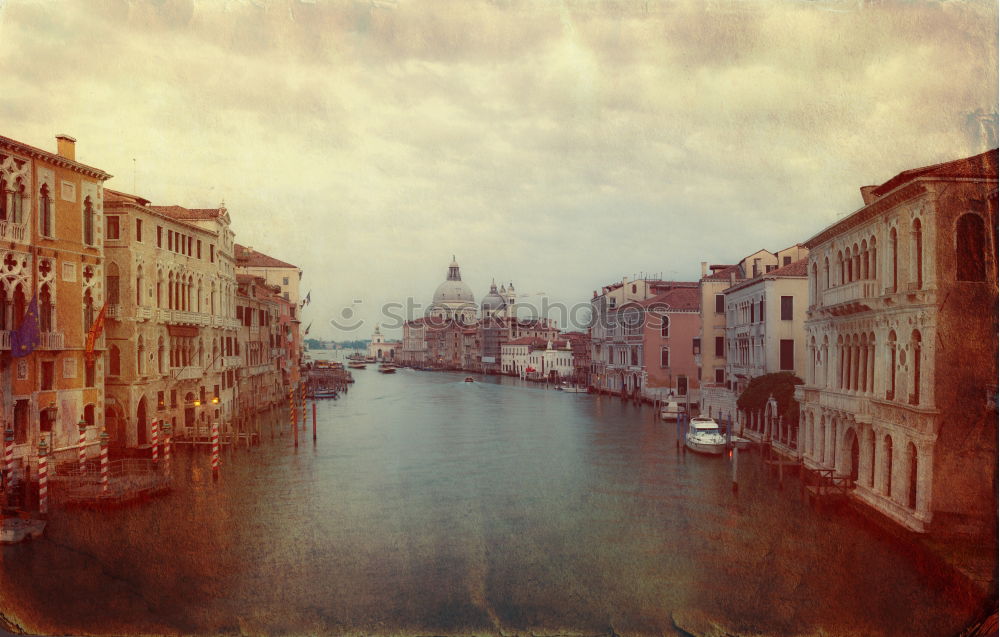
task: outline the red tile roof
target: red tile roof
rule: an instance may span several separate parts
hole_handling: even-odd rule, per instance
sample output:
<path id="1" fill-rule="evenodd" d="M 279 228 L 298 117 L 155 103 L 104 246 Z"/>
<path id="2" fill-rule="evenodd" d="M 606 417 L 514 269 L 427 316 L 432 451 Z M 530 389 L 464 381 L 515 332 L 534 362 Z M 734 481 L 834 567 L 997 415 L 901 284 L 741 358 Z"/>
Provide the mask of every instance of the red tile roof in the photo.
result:
<path id="1" fill-rule="evenodd" d="M 654 307 L 658 305 L 665 305 L 671 310 L 698 310 L 700 307 L 700 298 L 701 296 L 699 288 L 681 287 L 677 287 L 648 299 L 638 302 L 634 304 L 643 307 Z M 631 304 L 624 304 L 622 308 L 626 307 Z"/>
<path id="2" fill-rule="evenodd" d="M 738 265 L 732 265 L 716 271 L 702 278 L 702 280 L 730 280 L 730 273 L 735 273 L 737 279 L 742 278 L 742 272 L 740 266 Z"/>
<path id="3" fill-rule="evenodd" d="M 218 218 L 223 213 L 223 209 L 219 208 L 211 209 L 191 209 L 175 205 L 169 206 L 149 206 L 152 210 L 173 218 L 181 220 L 205 220 Z"/>
<path id="4" fill-rule="evenodd" d="M 235 244 L 234 255 L 238 266 L 249 267 L 297 268 L 297 266 L 293 265 L 239 244 Z"/>
<path id="5" fill-rule="evenodd" d="M 783 276 L 790 277 L 802 277 L 807 276 L 807 268 L 808 258 L 804 258 L 781 267 L 764 274 L 765 277 Z"/>
<path id="6" fill-rule="evenodd" d="M 141 197 L 113 190 L 109 188 L 104 188 L 104 202 L 119 202 L 134 203 L 143 206 L 149 205 L 150 201 Z"/>
<path id="7" fill-rule="evenodd" d="M 877 196 L 881 196 L 908 182 L 921 177 L 956 178 L 976 178 L 987 177 L 998 178 L 998 149 L 992 150 L 970 157 L 904 171 L 879 186 L 873 191 Z"/>

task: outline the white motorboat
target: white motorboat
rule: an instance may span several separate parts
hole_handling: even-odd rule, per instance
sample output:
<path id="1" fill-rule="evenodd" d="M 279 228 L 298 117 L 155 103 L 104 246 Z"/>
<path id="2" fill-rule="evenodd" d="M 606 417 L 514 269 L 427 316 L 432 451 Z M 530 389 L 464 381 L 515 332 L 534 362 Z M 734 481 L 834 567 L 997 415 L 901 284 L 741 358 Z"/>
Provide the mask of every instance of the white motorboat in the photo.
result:
<path id="1" fill-rule="evenodd" d="M 660 410 L 660 416 L 663 421 L 676 421 L 679 417 L 683 410 L 677 403 L 673 401 L 665 402 Z"/>
<path id="2" fill-rule="evenodd" d="M 580 387 L 567 383 L 563 383 L 555 387 L 557 388 L 555 389 L 570 393 L 586 393 L 588 390 L 584 387 Z"/>
<path id="3" fill-rule="evenodd" d="M 700 416 L 690 419 L 688 430 L 685 436 L 685 444 L 687 448 L 695 452 L 710 455 L 723 455 L 726 450 L 726 439 L 721 433 L 717 422 L 710 418 Z"/>

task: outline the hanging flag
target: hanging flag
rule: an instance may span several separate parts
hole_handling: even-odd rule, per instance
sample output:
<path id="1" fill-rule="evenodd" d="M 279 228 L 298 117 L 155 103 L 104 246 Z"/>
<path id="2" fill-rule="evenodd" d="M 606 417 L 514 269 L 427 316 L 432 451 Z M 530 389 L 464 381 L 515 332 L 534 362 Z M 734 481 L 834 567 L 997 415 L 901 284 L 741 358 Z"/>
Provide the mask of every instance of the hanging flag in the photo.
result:
<path id="1" fill-rule="evenodd" d="M 85 358 L 88 363 L 92 362 L 96 355 L 94 350 L 97 339 L 103 330 L 105 313 L 107 305 L 106 300 L 88 333 L 85 352 Z"/>
<path id="2" fill-rule="evenodd" d="M 305 328 L 304 335 L 308 335 L 309 331 L 311 327 L 312 322 L 310 322 L 310 324 Z"/>
<path id="3" fill-rule="evenodd" d="M 307 294 L 304 300 L 304 304 L 308 304 L 310 303 L 311 291 L 311 289 Z"/>
<path id="4" fill-rule="evenodd" d="M 17 358 L 26 356 L 32 353 L 34 349 L 38 346 L 40 338 L 38 315 L 37 296 L 34 296 L 30 302 L 26 313 L 19 327 L 10 333 L 11 345 L 11 353 L 13 358 Z"/>

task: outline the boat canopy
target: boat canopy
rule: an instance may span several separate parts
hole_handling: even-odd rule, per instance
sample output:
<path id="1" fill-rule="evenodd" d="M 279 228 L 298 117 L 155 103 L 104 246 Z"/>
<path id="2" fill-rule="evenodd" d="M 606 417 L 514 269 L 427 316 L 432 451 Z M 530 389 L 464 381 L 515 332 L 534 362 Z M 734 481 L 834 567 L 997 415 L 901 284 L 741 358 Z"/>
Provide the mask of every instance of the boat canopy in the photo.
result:
<path id="1" fill-rule="evenodd" d="M 691 428 L 700 431 L 717 431 L 719 428 L 718 424 L 714 421 L 691 421 Z"/>

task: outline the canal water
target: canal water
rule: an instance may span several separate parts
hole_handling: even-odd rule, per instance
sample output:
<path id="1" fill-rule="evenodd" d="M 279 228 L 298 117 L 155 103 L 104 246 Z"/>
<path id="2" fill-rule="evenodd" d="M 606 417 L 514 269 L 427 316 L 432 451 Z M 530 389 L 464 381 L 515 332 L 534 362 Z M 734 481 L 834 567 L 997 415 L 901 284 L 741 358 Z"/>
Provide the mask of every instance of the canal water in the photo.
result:
<path id="1" fill-rule="evenodd" d="M 357 381 L 342 399 L 318 403 L 318 442 L 313 445 L 310 425 L 294 450 L 286 415 L 276 415 L 257 448 L 223 452 L 221 478 L 213 482 L 206 451 L 175 451 L 176 489 L 146 504 L 108 512 L 55 509 L 43 539 L 2 549 L 0 605 L 7 616 L 34 632 L 81 634 L 507 634 L 677 634 L 674 619 L 713 618 L 736 631 L 765 635 L 946 635 L 956 633 L 973 615 L 976 602 L 883 534 L 847 515 L 815 511 L 801 502 L 795 479 L 782 490 L 753 453 L 740 457 L 738 495 L 731 492 L 729 460 L 678 453 L 674 425 L 657 422 L 650 408 L 607 397 L 564 393 L 504 377 L 463 383 L 464 375 L 406 370 L 384 376 L 371 367 L 353 372 Z"/>

